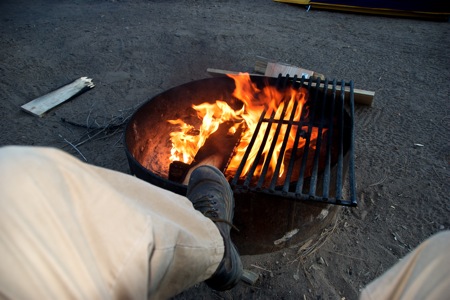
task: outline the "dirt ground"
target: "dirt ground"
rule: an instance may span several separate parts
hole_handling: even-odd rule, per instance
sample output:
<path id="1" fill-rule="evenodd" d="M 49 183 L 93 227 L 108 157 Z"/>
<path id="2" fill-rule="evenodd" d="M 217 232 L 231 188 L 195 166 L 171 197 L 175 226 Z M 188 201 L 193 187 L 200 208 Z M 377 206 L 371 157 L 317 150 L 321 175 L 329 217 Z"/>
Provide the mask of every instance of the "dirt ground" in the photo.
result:
<path id="1" fill-rule="evenodd" d="M 238 0 L 108 1 L 104 0 L 88 1 L 1 0 L 0 5 L 0 114 L 1 146 L 10 144 L 51 146 L 63 149 L 83 159 L 68 143 L 79 144 L 78 149 L 89 163 L 129 173 L 123 145 L 123 125 L 99 132 L 92 137 L 85 136 L 86 128 L 74 126 L 62 120 L 93 126 L 120 125 L 138 105 L 164 90 L 189 81 L 208 77 L 207 67 L 241 71 L 252 71 L 257 56 L 271 58 L 325 74 L 328 78 L 354 80 L 356 88 L 376 91 L 374 107 L 356 106 L 356 168 L 358 208 L 342 208 L 336 228 L 329 235 L 325 243 L 312 254 L 299 261 L 298 248 L 288 248 L 272 253 L 243 257 L 244 266 L 262 275 L 254 287 L 241 283 L 231 291 L 219 293 L 200 283 L 179 295 L 174 299 L 356 299 L 364 286 L 385 271 L 422 241 L 436 232 L 450 228 L 449 178 L 450 144 L 450 84 L 450 28 L 449 23 L 312 10 L 308 12 L 302 7 L 265 0 L 251 1 Z M 95 88 L 53 110 L 41 119 L 20 111 L 21 105 L 81 76 L 94 78 Z"/>

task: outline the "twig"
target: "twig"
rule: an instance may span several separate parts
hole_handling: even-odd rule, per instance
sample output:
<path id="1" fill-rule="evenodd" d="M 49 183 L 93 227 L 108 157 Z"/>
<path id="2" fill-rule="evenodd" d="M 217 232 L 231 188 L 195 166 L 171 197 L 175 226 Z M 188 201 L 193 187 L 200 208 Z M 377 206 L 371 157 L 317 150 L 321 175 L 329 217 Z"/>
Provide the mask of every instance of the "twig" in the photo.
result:
<path id="1" fill-rule="evenodd" d="M 86 127 L 89 127 L 89 119 L 91 114 L 93 110 L 94 104 L 92 104 L 90 109 L 89 112 L 89 113 L 86 119 Z"/>
<path id="2" fill-rule="evenodd" d="M 251 266 L 265 271 L 271 273 L 272 273 L 272 271 L 256 265 L 252 264 L 251 265 Z"/>
<path id="3" fill-rule="evenodd" d="M 123 117 L 114 117 L 111 121 L 110 123 L 105 126 L 99 125 L 96 119 L 94 122 L 96 126 L 86 125 L 71 121 L 61 117 L 61 121 L 68 124 L 78 127 L 85 128 L 90 130 L 94 130 L 113 129 L 119 127 L 120 127 L 125 124 L 129 117 L 127 117 L 122 121 L 118 123 L 114 124 L 113 120 L 114 122 L 116 119 L 120 119 Z"/>
<path id="4" fill-rule="evenodd" d="M 327 252 L 330 253 L 335 254 L 345 257 L 358 260 L 363 261 L 364 261 L 366 260 L 361 258 L 355 257 L 354 257 L 340 253 L 332 251 L 326 250 L 322 250 Z"/>
<path id="5" fill-rule="evenodd" d="M 78 148 L 69 141 L 61 136 L 62 135 L 58 135 L 62 138 L 63 138 L 63 140 L 67 143 L 82 156 L 82 157 L 87 163 L 87 159 L 86 158 Z"/>
<path id="6" fill-rule="evenodd" d="M 123 131 L 120 137 L 112 146 L 113 147 L 115 147 L 122 139 L 123 141 L 123 134 L 124 136 Z"/>
<path id="7" fill-rule="evenodd" d="M 441 177 L 438 173 L 434 167 L 434 165 L 432 168 L 438 178 L 441 179 Z"/>
<path id="8" fill-rule="evenodd" d="M 120 128 L 118 128 L 113 132 L 111 133 L 101 137 L 94 139 L 91 140 L 96 141 L 108 138 L 115 135 L 119 132 Z"/>
<path id="9" fill-rule="evenodd" d="M 114 117 L 107 125 L 103 126 L 101 126 L 97 123 L 98 127 L 89 128 L 87 129 L 91 129 L 84 135 L 87 135 L 87 138 L 76 143 L 75 146 L 79 147 L 89 141 L 94 140 L 94 138 L 101 134 L 101 133 L 105 133 L 107 131 L 115 129 L 115 130 L 112 134 L 108 135 L 108 137 L 114 135 L 118 132 L 119 128 L 126 124 L 131 117 L 131 113 L 129 116 L 123 117 L 122 116 L 118 117 Z M 85 127 L 85 125 L 66 120 L 62 118 L 62 121 L 75 126 L 81 127 Z M 106 137 L 101 137 L 104 138 Z"/>
<path id="10" fill-rule="evenodd" d="M 81 151 L 77 148 L 88 142 L 108 138 L 117 134 L 129 120 L 132 116 L 135 110 L 140 104 L 138 104 L 130 108 L 119 110 L 119 115 L 117 116 L 112 115 L 111 117 L 99 116 L 92 118 L 92 106 L 85 121 L 86 124 L 79 123 L 68 120 L 61 118 L 61 121 L 76 127 L 85 128 L 88 130 L 75 142 L 70 142 L 64 139 L 66 143 L 72 147 L 87 161 L 87 159 L 82 155 Z M 122 137 L 114 143 L 113 147 L 117 145 L 122 138 Z M 104 120 L 99 123 L 99 119 Z M 100 137 L 98 136 L 102 134 L 106 134 Z"/>
<path id="11" fill-rule="evenodd" d="M 101 130 L 99 131 L 93 135 L 92 136 L 88 135 L 89 137 L 86 139 L 82 141 L 77 143 L 76 146 L 80 146 L 87 142 L 91 140 L 95 137 L 101 133 L 105 132 L 103 131 L 105 130 Z"/>
<path id="12" fill-rule="evenodd" d="M 317 246 L 309 253 L 307 254 L 310 255 L 314 253 L 322 247 L 328 240 L 331 235 L 334 231 L 337 225 L 337 221 L 336 221 L 333 228 L 332 228 L 330 232 L 327 233 L 323 241 Z"/>
<path id="13" fill-rule="evenodd" d="M 378 274 L 383 272 L 380 272 L 380 268 L 380 267 L 383 268 L 382 263 L 381 261 L 380 263 L 375 271 L 375 276 L 376 276 L 380 275 Z"/>
<path id="14" fill-rule="evenodd" d="M 303 265 L 302 267 L 304 274 L 305 277 L 308 281 L 311 287 L 314 288 L 314 286 L 312 282 L 308 276 L 309 272 L 306 272 L 305 266 Z"/>
<path id="15" fill-rule="evenodd" d="M 318 240 L 315 244 L 308 248 L 303 251 L 300 256 L 293 260 L 291 263 L 295 262 L 301 259 L 303 259 L 310 255 L 311 255 L 321 248 L 328 240 L 329 238 L 335 230 L 339 221 L 339 217 L 336 217 L 336 220 L 333 226 L 330 230 L 325 229 L 322 233 Z M 323 240 L 320 239 L 324 238 L 323 239 Z"/>
<path id="16" fill-rule="evenodd" d="M 387 178 L 387 177 L 386 173 L 385 173 L 383 178 L 377 182 L 369 185 L 369 187 L 375 186 L 380 184 L 384 182 Z"/>

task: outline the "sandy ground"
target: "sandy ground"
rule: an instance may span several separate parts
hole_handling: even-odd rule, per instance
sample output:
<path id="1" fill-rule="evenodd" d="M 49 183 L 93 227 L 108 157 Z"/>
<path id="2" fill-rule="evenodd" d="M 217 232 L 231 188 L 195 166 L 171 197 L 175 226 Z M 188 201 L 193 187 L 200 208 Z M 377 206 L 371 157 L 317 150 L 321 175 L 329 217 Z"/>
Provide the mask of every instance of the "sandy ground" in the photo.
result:
<path id="1" fill-rule="evenodd" d="M 354 80 L 356 87 L 377 92 L 374 107 L 356 107 L 356 170 L 359 207 L 343 209 L 336 227 L 324 244 L 311 255 L 300 261 L 296 248 L 288 248 L 274 253 L 243 257 L 244 266 L 262 275 L 255 287 L 241 284 L 231 291 L 222 293 L 212 291 L 200 283 L 175 298 L 178 299 L 356 299 L 364 286 L 382 273 L 422 241 L 434 233 L 450 228 L 449 176 L 450 144 L 449 127 L 450 23 L 319 11 L 306 12 L 305 8 L 265 0 L 251 1 L 207 1 L 203 0 L 175 1 L 85 1 L 2 0 L 0 4 L 0 115 L 1 145 L 11 144 L 53 146 L 63 149 L 83 159 L 67 142 L 77 143 L 84 141 L 78 148 L 89 163 L 129 173 L 122 140 L 122 127 L 102 132 L 90 139 L 85 136 L 86 129 L 62 122 L 60 118 L 91 126 L 102 126 L 121 121 L 140 104 L 164 90 L 189 81 L 207 77 L 206 68 L 211 67 L 231 70 L 252 71 L 257 55 L 275 59 L 317 71 L 332 79 Z M 20 111 L 21 105 L 81 76 L 91 76 L 96 84 L 94 89 L 53 110 L 43 118 L 37 118 Z"/>

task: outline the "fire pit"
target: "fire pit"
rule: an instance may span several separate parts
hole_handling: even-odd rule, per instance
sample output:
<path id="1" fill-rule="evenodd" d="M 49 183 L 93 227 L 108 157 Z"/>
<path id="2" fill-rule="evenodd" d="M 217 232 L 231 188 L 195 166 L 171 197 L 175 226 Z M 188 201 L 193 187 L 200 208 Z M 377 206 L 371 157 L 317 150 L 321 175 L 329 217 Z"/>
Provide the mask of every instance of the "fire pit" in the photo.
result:
<path id="1" fill-rule="evenodd" d="M 126 151 L 131 173 L 146 181 L 179 194 L 185 195 L 190 170 L 201 164 L 211 164 L 221 169 L 229 180 L 236 197 L 235 223 L 241 231 L 233 237 L 243 255 L 273 251 L 280 247 L 272 243 L 288 232 L 298 228 L 301 232 L 281 246 L 304 239 L 328 225 L 335 217 L 339 207 L 330 204 L 356 206 L 353 157 L 353 83 L 341 83 L 293 77 L 268 78 L 239 75 L 231 77 L 211 78 L 192 82 L 173 88 L 153 98 L 140 107 L 131 118 L 126 130 Z M 202 137 L 208 115 L 215 121 L 221 120 L 213 132 L 207 132 L 207 137 Z M 198 149 L 186 149 L 186 144 L 198 145 Z M 343 185 L 348 175 L 347 188 Z M 345 194 L 349 195 L 349 199 L 344 199 Z"/>

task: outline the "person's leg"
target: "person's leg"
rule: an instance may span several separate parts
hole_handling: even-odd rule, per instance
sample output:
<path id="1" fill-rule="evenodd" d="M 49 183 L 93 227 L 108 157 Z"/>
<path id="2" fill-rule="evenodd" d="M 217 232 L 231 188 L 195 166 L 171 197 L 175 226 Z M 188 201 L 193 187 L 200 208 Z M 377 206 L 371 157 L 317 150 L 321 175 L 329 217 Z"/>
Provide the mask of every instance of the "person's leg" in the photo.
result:
<path id="1" fill-rule="evenodd" d="M 193 209 L 191 202 L 186 198 L 154 186 L 128 175 L 88 165 L 61 151 L 47 148 L 13 147 L 2 147 L 0 151 L 0 297 L 47 299 L 87 298 L 146 298 L 147 293 L 154 298 L 167 298 L 189 287 L 210 277 L 216 270 L 223 257 L 224 251 L 223 239 L 214 223 Z"/>
<path id="2" fill-rule="evenodd" d="M 388 300 L 403 299 L 449 299 L 450 295 L 450 231 L 444 231 L 433 236 L 422 243 L 418 247 L 380 277 L 368 285 L 361 293 L 360 299 L 364 300 L 368 299 L 377 300 L 390 299 Z"/>
<path id="3" fill-rule="evenodd" d="M 234 213 L 234 206 L 235 206 L 233 193 L 228 182 L 220 170 L 212 166 L 205 165 L 199 167 L 193 171 L 190 177 L 187 193 L 187 198 L 192 202 L 195 209 L 201 212 L 215 223 L 219 230 L 223 238 L 225 246 L 224 258 L 213 275 L 205 282 L 212 288 L 221 291 L 230 289 L 236 285 L 240 280 L 243 273 L 243 269 L 240 257 L 238 252 L 230 237 L 230 229 L 235 226 L 232 224 Z"/>

